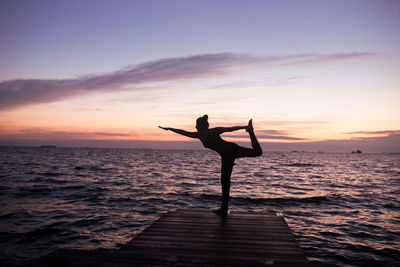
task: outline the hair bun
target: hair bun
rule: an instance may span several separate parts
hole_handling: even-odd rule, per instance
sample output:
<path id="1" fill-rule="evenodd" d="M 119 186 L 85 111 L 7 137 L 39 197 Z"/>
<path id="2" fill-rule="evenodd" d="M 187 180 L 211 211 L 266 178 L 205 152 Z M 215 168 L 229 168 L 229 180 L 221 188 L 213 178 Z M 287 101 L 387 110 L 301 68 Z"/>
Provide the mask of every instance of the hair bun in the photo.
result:
<path id="1" fill-rule="evenodd" d="M 204 115 L 203 118 L 207 120 L 208 120 L 208 115 Z"/>

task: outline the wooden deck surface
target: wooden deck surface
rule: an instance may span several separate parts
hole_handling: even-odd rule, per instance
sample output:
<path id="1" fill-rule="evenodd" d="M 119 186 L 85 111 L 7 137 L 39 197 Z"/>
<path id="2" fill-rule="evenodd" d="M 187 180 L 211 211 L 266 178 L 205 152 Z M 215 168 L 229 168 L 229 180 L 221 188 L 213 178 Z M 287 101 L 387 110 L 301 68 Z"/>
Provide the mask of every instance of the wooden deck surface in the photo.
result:
<path id="1" fill-rule="evenodd" d="M 105 250 L 90 251 L 70 250 L 59 250 L 47 257 L 47 266 L 54 264 L 61 263 L 65 266 L 170 266 L 263 266 L 267 265 L 278 266 L 309 266 L 307 260 L 295 239 L 284 218 L 273 213 L 233 212 L 224 218 L 207 210 L 192 210 L 184 209 L 165 214 L 132 240 L 118 250 L 109 251 Z"/>

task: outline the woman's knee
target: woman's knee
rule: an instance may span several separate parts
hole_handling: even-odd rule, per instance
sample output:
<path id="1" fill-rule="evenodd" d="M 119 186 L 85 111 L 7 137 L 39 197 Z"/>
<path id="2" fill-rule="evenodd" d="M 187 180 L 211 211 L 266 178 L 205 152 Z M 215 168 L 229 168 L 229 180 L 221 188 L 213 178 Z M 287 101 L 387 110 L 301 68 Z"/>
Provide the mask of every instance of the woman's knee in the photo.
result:
<path id="1" fill-rule="evenodd" d="M 262 156 L 263 152 L 262 149 L 253 149 L 250 156 L 254 157 L 258 157 Z"/>

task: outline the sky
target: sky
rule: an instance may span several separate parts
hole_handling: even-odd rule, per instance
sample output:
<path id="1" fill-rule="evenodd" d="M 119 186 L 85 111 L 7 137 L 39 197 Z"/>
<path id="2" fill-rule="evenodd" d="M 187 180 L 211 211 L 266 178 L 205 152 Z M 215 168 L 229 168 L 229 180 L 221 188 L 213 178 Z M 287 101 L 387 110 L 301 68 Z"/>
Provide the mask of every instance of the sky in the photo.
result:
<path id="1" fill-rule="evenodd" d="M 61 1 L 57 0 L 19 1 L 3 0 L 0 4 L 0 145 L 41 145 L 158 148 L 201 148 L 201 144 L 185 137 L 161 130 L 158 125 L 194 131 L 196 117 L 208 114 L 210 127 L 246 125 L 252 117 L 256 134 L 265 150 L 351 151 L 358 149 L 368 152 L 400 152 L 400 25 L 400 1 L 392 0 L 284 1 L 189 1 L 119 1 L 88 0 L 84 1 Z M 225 134 L 223 138 L 246 145 L 250 139 L 244 130 Z"/>

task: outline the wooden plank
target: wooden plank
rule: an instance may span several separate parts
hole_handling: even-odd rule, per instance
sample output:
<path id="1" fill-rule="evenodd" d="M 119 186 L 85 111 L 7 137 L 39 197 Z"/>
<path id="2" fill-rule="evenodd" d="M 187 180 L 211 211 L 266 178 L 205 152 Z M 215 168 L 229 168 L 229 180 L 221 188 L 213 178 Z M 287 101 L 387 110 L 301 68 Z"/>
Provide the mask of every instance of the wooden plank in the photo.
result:
<path id="1" fill-rule="evenodd" d="M 241 213 L 232 213 L 225 217 L 218 216 L 209 211 L 193 210 L 178 210 L 163 216 L 124 247 L 122 251 L 140 251 L 151 254 L 159 254 L 160 250 L 176 255 L 198 255 L 193 257 L 202 257 L 205 255 L 224 255 L 223 259 L 228 260 L 232 257 L 246 257 L 246 261 L 258 258 L 267 258 L 277 260 L 307 262 L 292 233 L 288 227 L 284 219 L 272 213 L 263 214 Z"/>
<path id="2" fill-rule="evenodd" d="M 297 244 L 295 239 L 292 235 L 286 234 L 271 234 L 269 235 L 265 235 L 261 236 L 259 235 L 254 237 L 248 238 L 245 235 L 241 236 L 236 235 L 228 239 L 233 242 L 236 241 L 240 242 L 246 240 L 250 242 L 288 242 Z M 210 234 L 206 235 L 201 233 L 196 234 L 190 233 L 191 234 L 181 233 L 172 233 L 166 234 L 162 233 L 160 234 L 156 232 L 152 232 L 150 233 L 143 233 L 139 236 L 134 239 L 139 240 L 140 238 L 151 237 L 159 238 L 157 237 L 173 238 L 177 238 L 181 240 L 187 238 L 189 238 L 195 242 L 199 239 L 214 238 L 212 239 L 220 238 L 214 234 Z M 132 241 L 127 244 L 129 244 L 135 241 Z"/>
<path id="3" fill-rule="evenodd" d="M 118 256 L 103 250 L 99 251 L 75 250 L 67 250 L 63 249 L 51 254 L 46 257 L 33 266 L 72 266 L 87 266 L 106 267 L 117 266 L 121 267 L 130 266 L 222 266 L 259 266 L 272 265 L 271 259 L 252 257 L 247 257 L 232 255 L 228 258 L 223 255 L 192 254 L 188 253 L 175 254 L 169 251 L 161 251 L 155 255 L 148 253 L 144 253 L 132 251 L 118 253 Z M 273 262 L 273 266 L 308 266 L 308 262 L 301 262 L 288 258 L 284 263 L 278 259 Z"/>
<path id="4" fill-rule="evenodd" d="M 273 247 L 279 246 L 283 248 L 290 247 L 300 249 L 295 241 L 296 240 L 276 239 L 270 239 L 266 240 L 260 239 L 257 240 L 240 238 L 241 239 L 220 239 L 211 237 L 202 237 L 190 238 L 190 241 L 183 239 L 182 236 L 166 236 L 148 235 L 146 236 L 140 236 L 133 242 L 128 243 L 127 245 L 134 245 L 143 242 L 151 242 L 155 243 L 168 242 L 173 242 L 179 244 L 185 244 L 189 245 L 195 244 L 218 245 L 235 246 L 254 247 L 264 249 L 263 247 L 275 246 Z"/>
<path id="5" fill-rule="evenodd" d="M 192 225 L 194 224 L 198 226 L 207 225 L 213 225 L 217 226 L 219 225 L 221 226 L 231 224 L 235 224 L 235 227 L 244 226 L 260 227 L 260 221 L 251 221 L 235 220 L 231 220 L 226 222 L 222 222 L 210 220 L 206 221 L 207 220 L 198 220 L 186 218 L 163 218 L 163 219 L 156 223 L 157 224 L 174 223 L 178 223 L 184 225 Z M 262 220 L 262 226 L 277 227 L 285 228 L 286 230 L 287 226 L 283 223 L 285 222 L 281 220 L 268 221 L 264 220 L 263 222 Z"/>
<path id="6" fill-rule="evenodd" d="M 55 260 L 60 259 L 63 266 L 73 266 L 94 265 L 98 267 L 105 266 L 179 266 L 257 266 L 274 264 L 274 266 L 308 266 L 307 260 L 283 217 L 271 212 L 266 213 L 254 212 L 233 212 L 224 218 L 207 210 L 182 209 L 165 214 L 120 249 L 109 253 L 66 251 L 51 254 L 51 259 Z M 66 264 L 68 257 L 71 264 Z"/>
<path id="7" fill-rule="evenodd" d="M 187 225 L 176 223 L 178 224 L 158 225 L 153 225 L 151 229 L 151 230 L 156 229 L 162 231 L 160 230 L 171 231 L 175 231 L 176 228 L 178 232 L 179 231 L 183 231 L 186 230 L 190 231 L 209 232 L 217 232 L 222 234 L 226 234 L 230 233 L 233 234 L 238 232 L 241 231 L 250 237 L 259 233 L 263 233 L 259 231 L 263 229 L 261 229 L 253 227 L 243 227 L 231 228 L 217 227 L 213 227 L 209 225 L 205 226 L 199 225 L 197 227 L 205 227 L 201 229 L 196 228 L 196 226 L 197 225 Z M 276 233 L 291 233 L 285 228 L 281 228 L 269 227 L 270 231 Z"/>
<path id="8" fill-rule="evenodd" d="M 277 244 L 281 243 L 282 245 L 286 244 L 290 244 L 297 247 L 297 244 L 293 238 L 288 238 L 291 236 L 283 235 L 276 235 L 271 238 L 265 238 L 257 236 L 247 239 L 245 235 L 241 236 L 237 236 L 227 239 L 220 238 L 215 235 L 190 235 L 170 233 L 161 234 L 155 233 L 149 233 L 147 234 L 142 234 L 134 239 L 133 243 L 134 242 L 138 242 L 138 240 L 174 240 L 182 242 L 186 242 L 185 237 L 189 237 L 191 242 L 210 242 L 210 240 L 222 240 L 226 243 L 231 243 L 235 244 L 236 243 L 245 244 L 249 243 L 262 245 L 263 244 Z M 128 244 L 132 243 L 130 241 Z"/>
<path id="9" fill-rule="evenodd" d="M 136 239 L 142 236 L 154 235 L 159 236 L 176 236 L 181 237 L 183 240 L 185 236 L 188 238 L 196 238 L 198 237 L 220 239 L 224 238 L 224 239 L 228 238 L 229 240 L 242 239 L 254 241 L 259 240 L 269 240 L 278 239 L 283 240 L 287 239 L 291 241 L 291 242 L 295 242 L 295 239 L 292 233 L 287 231 L 257 232 L 249 234 L 250 232 L 238 228 L 237 231 L 233 230 L 217 231 L 210 229 L 204 229 L 198 230 L 191 228 L 185 228 L 183 227 L 178 229 L 171 227 L 170 228 L 164 227 L 161 228 L 157 227 L 152 227 L 151 229 L 144 231 L 133 240 L 130 242 L 135 242 Z"/>

